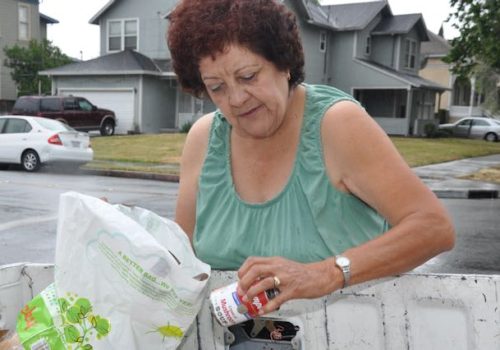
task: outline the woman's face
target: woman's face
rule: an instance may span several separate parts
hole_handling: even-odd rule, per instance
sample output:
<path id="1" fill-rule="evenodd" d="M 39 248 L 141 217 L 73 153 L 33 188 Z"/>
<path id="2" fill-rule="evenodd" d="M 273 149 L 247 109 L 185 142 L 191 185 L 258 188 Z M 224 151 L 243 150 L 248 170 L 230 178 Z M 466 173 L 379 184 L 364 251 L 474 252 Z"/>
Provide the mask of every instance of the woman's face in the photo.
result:
<path id="1" fill-rule="evenodd" d="M 242 137 L 261 138 L 272 136 L 280 127 L 285 119 L 289 103 L 289 97 L 288 72 L 279 71 L 273 64 L 262 57 L 241 46 L 231 45 L 223 52 L 217 54 L 213 60 L 210 56 L 201 59 L 199 66 L 201 76 L 207 91 L 212 100 L 222 112 L 237 134 Z"/>

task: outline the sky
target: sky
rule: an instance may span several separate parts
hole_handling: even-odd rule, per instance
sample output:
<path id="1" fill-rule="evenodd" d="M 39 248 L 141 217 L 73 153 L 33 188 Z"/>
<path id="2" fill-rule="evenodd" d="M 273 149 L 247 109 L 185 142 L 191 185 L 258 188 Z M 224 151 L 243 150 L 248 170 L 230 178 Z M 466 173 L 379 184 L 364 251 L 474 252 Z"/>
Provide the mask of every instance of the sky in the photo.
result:
<path id="1" fill-rule="evenodd" d="M 99 27 L 88 23 L 93 16 L 108 3 L 108 0 L 87 0 L 83 1 L 73 0 L 40 0 L 40 12 L 59 21 L 60 23 L 48 26 L 48 39 L 70 57 L 86 60 L 98 57 L 100 48 L 99 40 Z M 436 33 L 447 18 L 451 10 L 448 0 L 388 0 L 393 14 L 422 13 L 428 29 Z M 444 37 L 450 39 L 458 35 L 456 29 L 452 28 L 450 23 L 444 23 Z M 345 2 L 358 2 L 370 0 L 320 0 L 323 5 Z"/>

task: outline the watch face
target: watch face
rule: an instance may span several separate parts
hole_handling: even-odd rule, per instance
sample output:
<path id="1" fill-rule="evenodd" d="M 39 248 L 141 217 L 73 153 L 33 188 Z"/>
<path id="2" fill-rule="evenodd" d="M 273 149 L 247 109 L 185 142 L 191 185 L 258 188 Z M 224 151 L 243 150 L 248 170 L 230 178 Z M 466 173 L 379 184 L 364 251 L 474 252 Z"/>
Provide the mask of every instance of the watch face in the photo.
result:
<path id="1" fill-rule="evenodd" d="M 338 265 L 344 267 L 349 266 L 350 262 L 348 258 L 341 256 L 336 259 L 337 266 Z"/>

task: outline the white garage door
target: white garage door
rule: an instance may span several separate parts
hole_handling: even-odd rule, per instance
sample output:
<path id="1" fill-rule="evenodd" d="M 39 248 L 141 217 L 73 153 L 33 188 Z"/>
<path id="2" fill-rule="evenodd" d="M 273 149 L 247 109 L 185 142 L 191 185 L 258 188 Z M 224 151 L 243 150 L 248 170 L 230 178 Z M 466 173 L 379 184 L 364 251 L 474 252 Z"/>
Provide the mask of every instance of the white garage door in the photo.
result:
<path id="1" fill-rule="evenodd" d="M 130 131 L 134 131 L 134 116 L 135 110 L 133 89 L 113 90 L 87 89 L 77 89 L 66 88 L 58 90 L 61 95 L 69 95 L 80 96 L 85 98 L 98 107 L 108 109 L 114 111 L 117 119 L 117 126 L 115 132 L 117 134 L 126 134 Z"/>

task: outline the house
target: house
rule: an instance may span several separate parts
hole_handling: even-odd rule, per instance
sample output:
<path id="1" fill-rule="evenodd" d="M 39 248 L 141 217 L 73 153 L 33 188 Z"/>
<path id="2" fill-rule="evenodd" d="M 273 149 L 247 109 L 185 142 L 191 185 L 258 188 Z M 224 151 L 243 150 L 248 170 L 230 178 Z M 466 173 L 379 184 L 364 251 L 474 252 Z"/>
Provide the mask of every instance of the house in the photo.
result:
<path id="1" fill-rule="evenodd" d="M 362 3 L 328 6 L 320 6 L 309 0 L 283 0 L 296 13 L 303 39 L 306 62 L 306 83 L 319 83 L 333 85 L 355 96 L 373 117 L 389 134 L 410 135 L 423 133 L 424 126 L 428 123 L 437 124 L 434 114 L 436 96 L 446 91 L 446 87 L 418 76 L 421 42 L 429 40 L 424 20 L 420 14 L 394 16 L 386 0 Z M 166 18 L 169 12 L 176 4 L 176 0 L 154 0 L 143 2 L 136 0 L 110 0 L 89 22 L 100 26 L 100 57 L 93 60 L 41 72 L 52 77 L 54 94 L 77 94 L 85 96 L 98 105 L 112 109 L 122 108 L 123 112 L 117 113 L 119 119 L 118 132 L 157 132 L 163 129 L 178 128 L 215 108 L 210 101 L 200 100 L 182 93 L 170 68 L 169 55 L 164 36 L 168 24 Z"/>
<path id="2" fill-rule="evenodd" d="M 118 122 L 116 132 L 120 134 L 135 133 L 151 133 L 179 128 L 215 108 L 211 102 L 193 98 L 180 91 L 169 60 L 170 56 L 166 43 L 167 15 L 177 2 L 176 0 L 152 0 L 147 2 L 132 0 L 111 0 L 90 20 L 91 24 L 100 25 L 100 57 L 88 61 L 72 64 L 40 72 L 52 78 L 52 93 L 64 95 L 72 94 L 85 97 L 98 106 L 111 109 L 116 113 Z"/>
<path id="3" fill-rule="evenodd" d="M 47 25 L 58 23 L 58 21 L 39 12 L 39 0 L 2 0 L 0 3 L 0 114 L 9 112 L 17 97 L 17 91 L 15 82 L 11 79 L 10 70 L 4 64 L 6 57 L 4 51 L 4 47 L 11 47 L 15 45 L 24 46 L 28 46 L 30 39 L 41 40 L 47 38 Z"/>
<path id="4" fill-rule="evenodd" d="M 445 122 L 449 121 L 452 122 L 464 117 L 472 116 L 476 117 L 484 114 L 481 104 L 483 101 L 483 96 L 475 91 L 474 87 L 475 81 L 474 77 L 466 78 L 457 77 L 451 70 L 451 65 L 442 60 L 449 52 L 451 48 L 450 44 L 443 36 L 442 30 L 438 35 L 428 31 L 429 41 L 422 43 L 420 55 L 422 60 L 421 65 L 420 76 L 444 86 L 447 86 L 449 90 L 443 94 L 441 99 L 437 101 L 436 107 L 442 111 L 440 121 Z"/>
<path id="5" fill-rule="evenodd" d="M 317 83 L 331 84 L 353 95 L 388 134 L 399 135 L 423 135 L 425 124 L 437 124 L 434 114 L 436 96 L 446 91 L 446 87 L 432 81 L 423 78 L 418 75 L 421 43 L 429 40 L 425 23 L 421 14 L 393 15 L 387 1 L 378 1 L 326 6 L 318 6 L 312 1 L 305 0 L 289 2 L 299 16 L 306 54 L 306 80 Z"/>
<path id="6" fill-rule="evenodd" d="M 442 123 L 449 121 L 449 114 L 452 97 L 453 77 L 449 64 L 443 61 L 444 57 L 446 57 L 451 47 L 450 43 L 443 37 L 442 27 L 440 33 L 436 34 L 428 30 L 429 41 L 421 43 L 420 53 L 421 61 L 419 75 L 424 78 L 435 82 L 443 86 L 447 86 L 449 90 L 438 96 L 434 112 L 440 114 Z"/>

